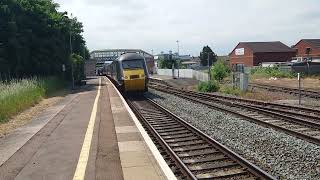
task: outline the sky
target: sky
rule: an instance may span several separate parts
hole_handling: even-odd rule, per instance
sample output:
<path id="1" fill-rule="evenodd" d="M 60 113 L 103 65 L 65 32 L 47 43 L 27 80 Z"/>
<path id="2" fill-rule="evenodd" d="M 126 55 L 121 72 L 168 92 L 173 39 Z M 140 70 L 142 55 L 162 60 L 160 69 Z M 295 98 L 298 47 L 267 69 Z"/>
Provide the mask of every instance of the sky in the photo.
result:
<path id="1" fill-rule="evenodd" d="M 53 0 L 60 5 L 59 11 L 66 11 L 73 14 L 84 26 L 84 34 L 89 50 L 121 48 L 131 48 L 142 49 L 148 52 L 156 54 L 162 52 L 177 51 L 177 40 L 179 40 L 180 54 L 189 54 L 193 56 L 198 56 L 203 46 L 208 45 L 219 55 L 226 55 L 231 52 L 238 42 L 257 41 L 280 41 L 289 46 L 293 45 L 301 39 L 312 38 L 320 38 L 320 0 L 256 0 Z"/>

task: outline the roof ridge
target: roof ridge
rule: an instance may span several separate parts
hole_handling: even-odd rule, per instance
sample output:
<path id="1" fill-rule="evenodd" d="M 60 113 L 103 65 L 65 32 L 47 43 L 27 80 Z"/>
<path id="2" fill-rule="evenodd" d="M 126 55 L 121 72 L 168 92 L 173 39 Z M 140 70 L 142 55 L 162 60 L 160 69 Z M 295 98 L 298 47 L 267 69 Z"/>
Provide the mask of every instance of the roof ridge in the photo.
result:
<path id="1" fill-rule="evenodd" d="M 278 42 L 283 43 L 280 41 L 244 41 L 239 43 L 267 43 Z"/>

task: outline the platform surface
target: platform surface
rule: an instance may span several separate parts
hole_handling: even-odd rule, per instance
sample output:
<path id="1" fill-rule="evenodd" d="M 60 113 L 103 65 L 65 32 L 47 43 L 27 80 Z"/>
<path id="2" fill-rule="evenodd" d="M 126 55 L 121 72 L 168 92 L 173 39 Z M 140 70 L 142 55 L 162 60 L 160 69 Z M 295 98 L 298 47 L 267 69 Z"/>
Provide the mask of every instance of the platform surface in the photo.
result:
<path id="1" fill-rule="evenodd" d="M 140 179 L 138 180 L 149 179 L 157 180 L 164 179 L 171 179 L 173 174 L 168 169 L 161 158 L 155 147 L 146 136 L 146 133 L 129 110 L 127 105 L 109 80 L 104 77 L 94 77 L 87 81 L 88 85 L 68 96 L 63 100 L 45 111 L 26 125 L 22 127 L 5 137 L 0 139 L 0 179 L 34 180 L 47 179 L 51 180 L 78 179 Z"/>

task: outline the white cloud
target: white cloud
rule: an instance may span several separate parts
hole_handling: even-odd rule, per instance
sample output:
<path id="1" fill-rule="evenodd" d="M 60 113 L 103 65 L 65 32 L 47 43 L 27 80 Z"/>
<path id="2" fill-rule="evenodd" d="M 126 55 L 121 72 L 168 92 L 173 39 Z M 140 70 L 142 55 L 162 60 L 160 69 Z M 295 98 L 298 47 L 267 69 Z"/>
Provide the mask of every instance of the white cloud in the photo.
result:
<path id="1" fill-rule="evenodd" d="M 319 24 L 320 22 L 320 13 L 317 7 L 320 7 L 320 2 L 316 0 L 284 0 L 280 1 L 276 0 L 226 0 L 224 1 L 216 0 L 103 0 L 56 0 L 61 6 L 60 10 L 71 12 L 84 24 L 85 36 L 88 46 L 90 50 L 110 48 L 141 48 L 147 51 L 153 49 L 157 54 L 161 51 L 176 50 L 176 45 L 175 41 L 179 39 L 181 43 L 181 52 L 187 54 L 197 55 L 204 45 L 209 45 L 219 54 L 226 54 L 230 52 L 239 41 L 272 41 L 279 40 L 290 46 L 302 38 L 320 38 Z"/>

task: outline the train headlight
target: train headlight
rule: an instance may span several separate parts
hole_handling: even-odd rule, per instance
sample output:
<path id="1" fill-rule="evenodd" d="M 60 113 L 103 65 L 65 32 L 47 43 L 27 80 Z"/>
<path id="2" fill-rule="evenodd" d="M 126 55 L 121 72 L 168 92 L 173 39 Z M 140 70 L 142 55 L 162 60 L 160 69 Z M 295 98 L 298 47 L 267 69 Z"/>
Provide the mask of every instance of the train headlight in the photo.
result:
<path id="1" fill-rule="evenodd" d="M 124 76 L 124 79 L 128 79 L 129 77 L 128 76 Z"/>
<path id="2" fill-rule="evenodd" d="M 146 76 L 143 74 L 142 73 L 141 78 L 144 78 Z"/>

